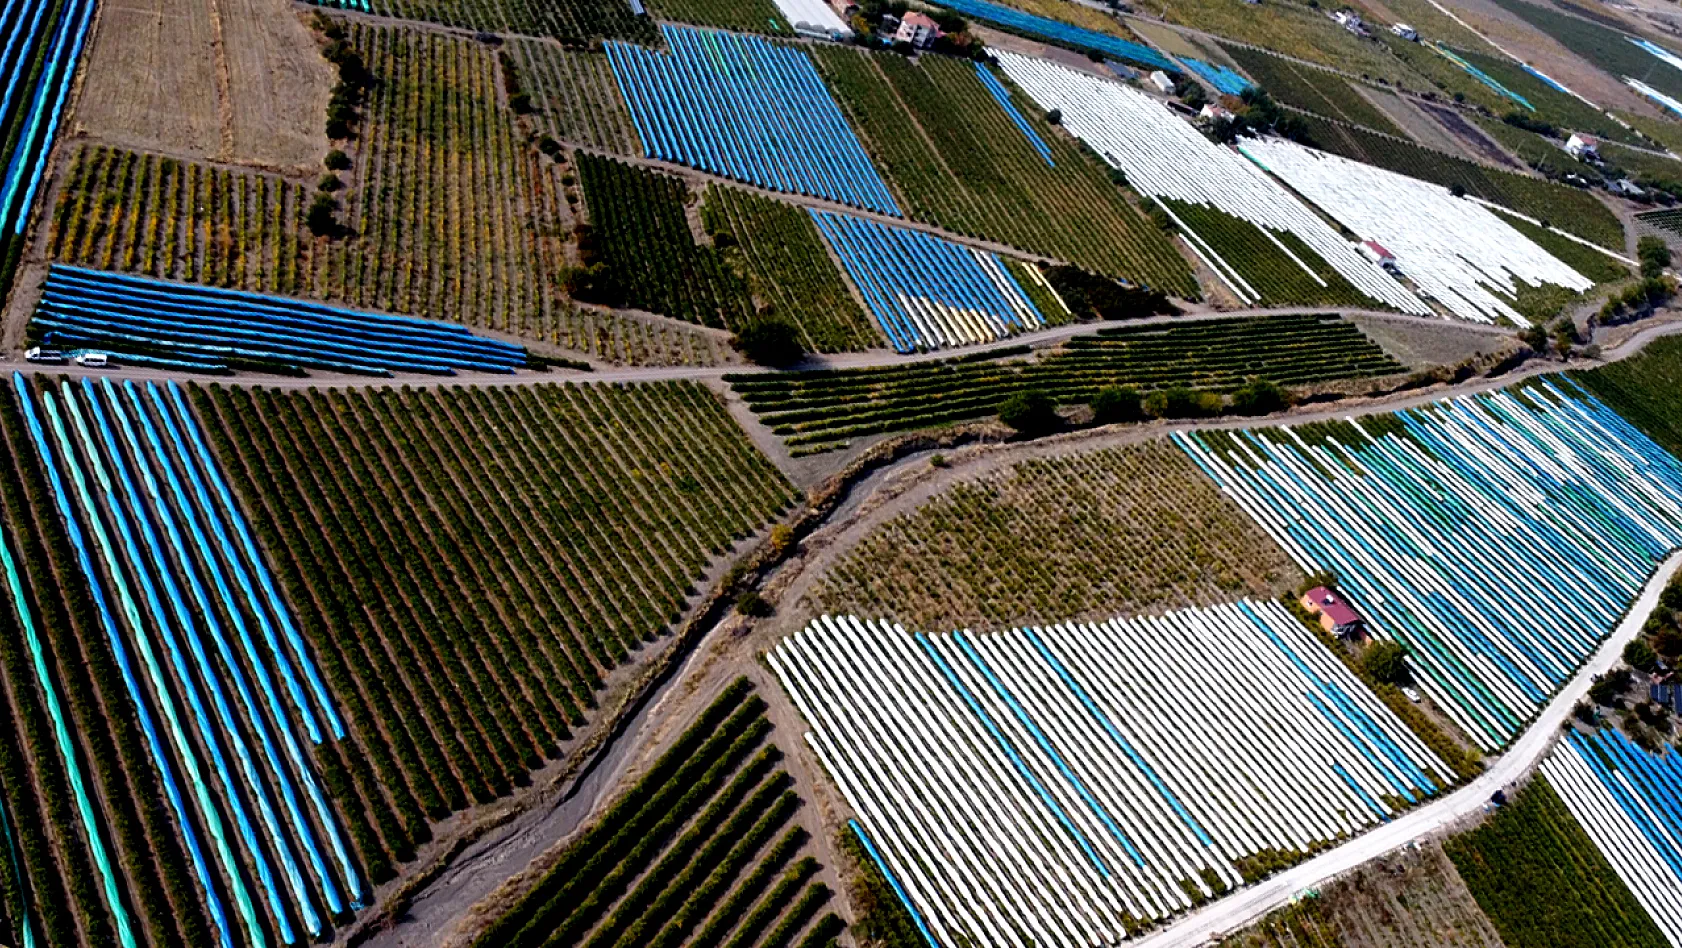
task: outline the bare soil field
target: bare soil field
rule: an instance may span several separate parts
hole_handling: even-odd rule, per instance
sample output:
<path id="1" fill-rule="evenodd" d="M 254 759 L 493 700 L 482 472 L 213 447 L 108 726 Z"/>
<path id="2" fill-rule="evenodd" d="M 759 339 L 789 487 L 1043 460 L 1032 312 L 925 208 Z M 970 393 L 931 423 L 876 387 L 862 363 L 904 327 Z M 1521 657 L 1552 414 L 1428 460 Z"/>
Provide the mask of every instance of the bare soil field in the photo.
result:
<path id="1" fill-rule="evenodd" d="M 1361 85 L 1356 89 L 1416 141 L 1425 146 L 1453 154 L 1468 157 L 1460 146 L 1458 140 L 1430 118 L 1414 102 L 1392 93 Z"/>
<path id="2" fill-rule="evenodd" d="M 284 0 L 117 0 L 102 7 L 86 71 L 86 85 L 78 107 L 76 131 L 96 139 L 182 158 L 211 159 L 291 173 L 314 170 L 329 147 L 324 131 L 325 112 L 333 77 L 300 13 Z"/>

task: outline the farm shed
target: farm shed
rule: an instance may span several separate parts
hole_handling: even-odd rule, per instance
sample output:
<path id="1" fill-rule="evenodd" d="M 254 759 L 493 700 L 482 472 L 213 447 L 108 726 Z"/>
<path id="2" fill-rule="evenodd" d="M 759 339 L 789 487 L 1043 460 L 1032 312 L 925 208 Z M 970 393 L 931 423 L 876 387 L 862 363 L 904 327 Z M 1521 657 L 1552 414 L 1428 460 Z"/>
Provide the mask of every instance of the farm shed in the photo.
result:
<path id="1" fill-rule="evenodd" d="M 1377 241 L 1368 239 L 1359 244 L 1362 254 L 1381 266 L 1388 268 L 1396 265 L 1396 259 L 1393 253 Z"/>
<path id="2" fill-rule="evenodd" d="M 1150 73 L 1149 78 L 1150 82 L 1160 91 L 1165 94 L 1172 94 L 1175 88 L 1175 84 L 1172 78 L 1168 76 L 1165 72 L 1158 70 Z"/>
<path id="3" fill-rule="evenodd" d="M 1318 616 L 1321 626 L 1327 631 L 1341 637 L 1353 637 L 1365 634 L 1365 620 L 1344 598 L 1326 586 L 1316 586 L 1303 595 L 1301 603 L 1310 613 Z"/>
<path id="4" fill-rule="evenodd" d="M 1586 156 L 1598 158 L 1598 140 L 1593 137 L 1579 133 L 1572 133 L 1566 144 L 1565 149 L 1571 156 L 1580 160 Z"/>
<path id="5" fill-rule="evenodd" d="M 825 39 L 844 40 L 852 38 L 853 32 L 841 15 L 823 0 L 775 0 L 777 7 L 795 31 L 803 35 Z"/>

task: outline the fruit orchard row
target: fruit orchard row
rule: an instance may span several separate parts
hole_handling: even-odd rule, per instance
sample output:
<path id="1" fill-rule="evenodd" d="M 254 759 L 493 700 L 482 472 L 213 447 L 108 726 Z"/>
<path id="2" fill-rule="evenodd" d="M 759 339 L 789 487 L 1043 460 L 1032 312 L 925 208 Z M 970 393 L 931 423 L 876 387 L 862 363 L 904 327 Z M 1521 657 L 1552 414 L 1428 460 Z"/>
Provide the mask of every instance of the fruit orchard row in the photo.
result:
<path id="1" fill-rule="evenodd" d="M 810 594 L 815 612 L 891 617 L 914 628 L 991 630 L 1054 616 L 1075 620 L 1091 616 L 1161 611 L 1246 597 L 1269 598 L 1293 583 L 1298 574 L 1283 554 L 1191 462 L 1163 442 L 1155 441 L 1136 446 L 1029 461 L 954 485 L 928 503 L 875 529 L 822 577 Z"/>
<path id="2" fill-rule="evenodd" d="M 475 944 L 500 948 L 547 946 L 601 948 L 814 948 L 831 943 L 846 927 L 834 913 L 818 917 L 832 893 L 813 878 L 820 867 L 812 856 L 800 856 L 808 835 L 793 819 L 801 802 L 780 762 L 764 703 L 745 678 L 735 681 L 589 829 L 564 848 L 518 904 L 481 933 Z"/>
<path id="3" fill-rule="evenodd" d="M 1029 101 L 1015 96 L 1018 111 L 1053 152 L 1054 165 L 1048 165 L 983 84 L 970 63 L 948 57 L 924 57 L 915 62 L 900 56 L 824 46 L 812 49 L 820 71 L 911 217 L 969 236 L 991 239 L 1190 299 L 1199 292 L 1190 269 L 1165 236 L 1130 201 L 1129 194 L 1112 181 L 1102 164 L 1049 126 Z"/>
<path id="4" fill-rule="evenodd" d="M 603 678 L 676 621 L 708 564 L 777 513 L 792 498 L 789 486 L 749 445 L 712 394 L 689 383 L 630 387 L 558 386 L 281 392 L 247 388 L 197 390 L 195 401 L 231 481 L 245 502 L 353 731 L 342 803 L 363 850 L 403 861 L 427 835 L 427 819 L 501 796 L 557 750 L 592 714 Z"/>
<path id="5" fill-rule="evenodd" d="M 1333 316 L 1288 315 L 1107 328 L 1073 341 L 1038 358 L 1009 360 L 959 359 L 875 369 L 840 370 L 784 375 L 734 375 L 726 378 L 762 420 L 793 445 L 835 446 L 852 437 L 935 426 L 990 416 L 1013 393 L 1028 390 L 1044 392 L 1060 403 L 1079 405 L 1109 385 L 1159 389 L 1180 386 L 1227 391 L 1257 377 L 1283 385 L 1391 374 L 1403 368 L 1352 324 Z"/>

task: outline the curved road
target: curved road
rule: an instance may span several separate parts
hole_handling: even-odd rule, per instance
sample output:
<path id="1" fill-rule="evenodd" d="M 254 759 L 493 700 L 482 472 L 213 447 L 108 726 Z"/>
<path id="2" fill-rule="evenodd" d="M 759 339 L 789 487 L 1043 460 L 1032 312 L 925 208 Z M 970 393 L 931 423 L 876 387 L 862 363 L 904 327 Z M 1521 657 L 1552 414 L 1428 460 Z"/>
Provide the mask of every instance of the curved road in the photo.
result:
<path id="1" fill-rule="evenodd" d="M 1458 790 L 1295 867 L 1211 903 L 1130 944 L 1136 948 L 1177 948 L 1208 943 L 1247 925 L 1294 900 L 1303 891 L 1322 884 L 1373 859 L 1444 830 L 1486 806 L 1492 794 L 1525 776 L 1552 746 L 1574 706 L 1586 696 L 1593 679 L 1618 663 L 1623 645 L 1635 637 L 1658 602 L 1659 595 L 1682 560 L 1682 552 L 1676 552 L 1657 569 L 1618 627 L 1505 753 L 1475 780 Z"/>

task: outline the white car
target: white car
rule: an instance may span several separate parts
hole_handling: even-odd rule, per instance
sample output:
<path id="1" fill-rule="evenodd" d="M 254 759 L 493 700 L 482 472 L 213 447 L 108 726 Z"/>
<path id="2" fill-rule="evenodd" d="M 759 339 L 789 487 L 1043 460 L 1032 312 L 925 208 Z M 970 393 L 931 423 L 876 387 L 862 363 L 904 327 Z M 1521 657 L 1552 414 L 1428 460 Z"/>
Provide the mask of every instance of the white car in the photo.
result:
<path id="1" fill-rule="evenodd" d="M 110 364 L 110 358 L 107 353 L 94 351 L 79 353 L 75 358 L 78 365 L 90 368 L 104 368 Z"/>
<path id="2" fill-rule="evenodd" d="M 1417 703 L 1421 702 L 1422 696 L 1420 692 L 1411 686 L 1404 686 L 1400 689 L 1410 701 Z"/>

